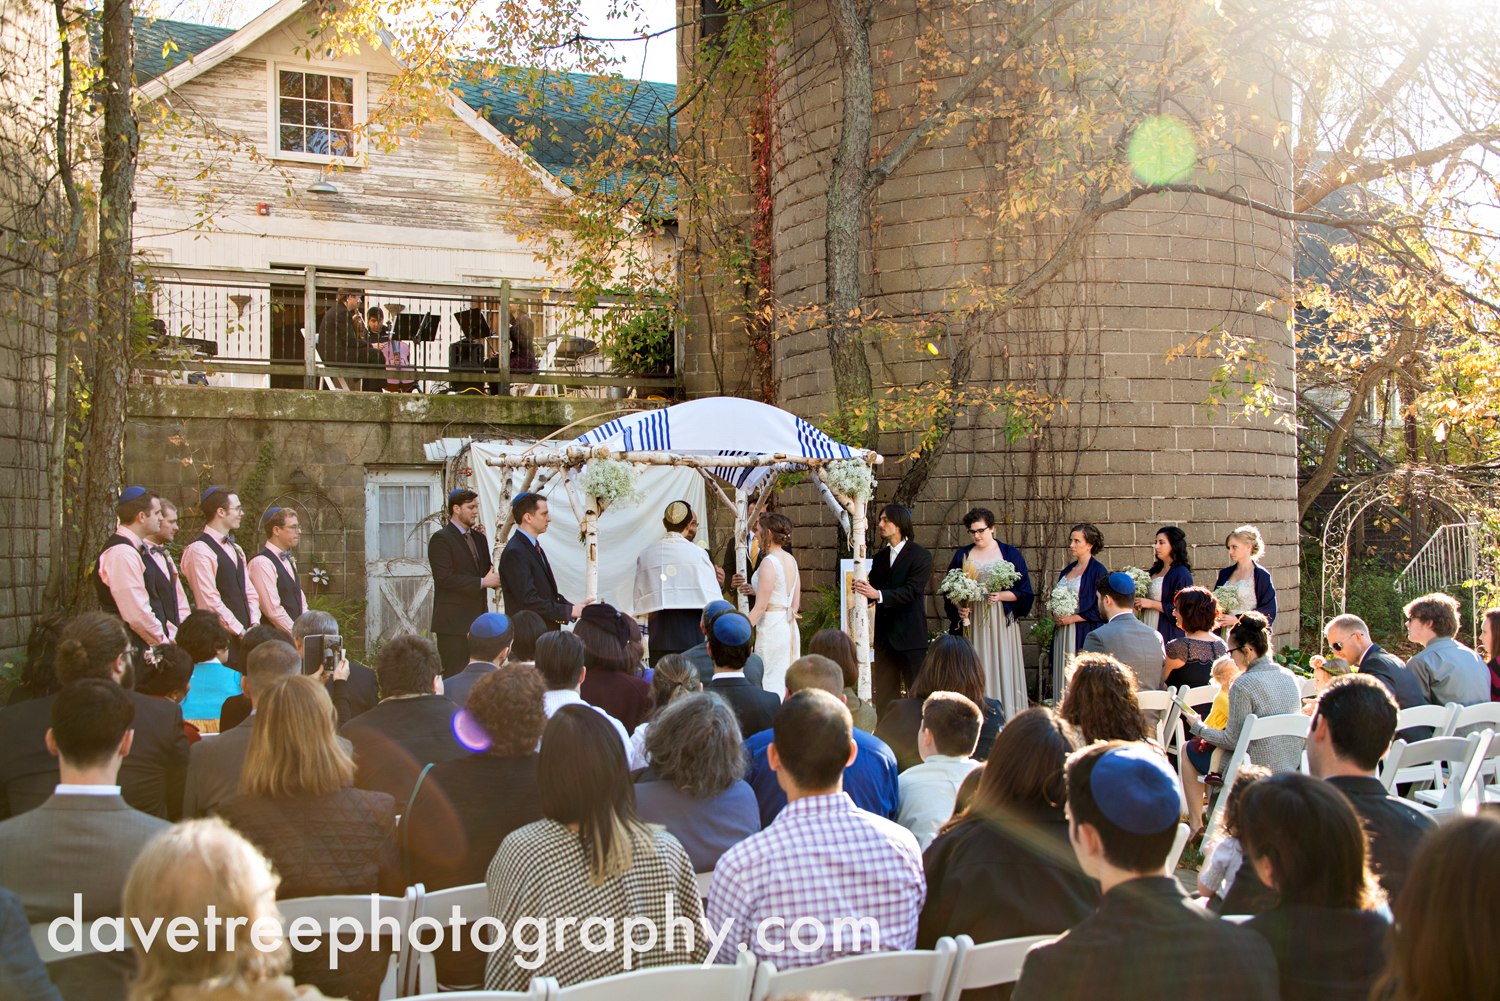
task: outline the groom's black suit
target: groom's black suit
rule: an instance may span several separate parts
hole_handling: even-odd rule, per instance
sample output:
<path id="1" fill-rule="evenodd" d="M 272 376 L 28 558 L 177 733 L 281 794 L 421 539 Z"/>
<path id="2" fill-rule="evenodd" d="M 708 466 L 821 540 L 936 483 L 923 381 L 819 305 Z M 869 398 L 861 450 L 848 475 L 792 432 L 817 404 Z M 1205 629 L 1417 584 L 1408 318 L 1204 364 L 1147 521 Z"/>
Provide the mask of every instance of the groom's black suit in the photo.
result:
<path id="1" fill-rule="evenodd" d="M 539 545 L 535 543 L 523 532 L 517 529 L 508 541 L 501 555 L 499 571 L 506 615 L 512 615 L 524 609 L 536 612 L 546 623 L 550 630 L 556 630 L 560 624 L 571 619 L 572 605 L 558 591 L 551 567 Z"/>
<path id="2" fill-rule="evenodd" d="M 901 696 L 901 690 L 913 682 L 925 656 L 928 644 L 925 596 L 932 573 L 932 558 L 926 549 L 907 539 L 893 564 L 889 547 L 883 548 L 873 559 L 869 576 L 869 585 L 881 592 L 882 598 L 875 606 L 873 684 L 877 715 L 883 715 L 890 701 Z"/>

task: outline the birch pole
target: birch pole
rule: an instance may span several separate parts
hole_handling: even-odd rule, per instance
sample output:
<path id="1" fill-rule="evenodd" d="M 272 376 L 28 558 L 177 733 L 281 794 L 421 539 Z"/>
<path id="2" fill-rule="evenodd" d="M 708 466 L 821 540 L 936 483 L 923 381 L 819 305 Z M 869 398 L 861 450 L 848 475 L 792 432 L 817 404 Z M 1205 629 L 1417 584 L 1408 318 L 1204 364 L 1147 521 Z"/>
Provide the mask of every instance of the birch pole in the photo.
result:
<path id="1" fill-rule="evenodd" d="M 747 512 L 747 495 L 743 489 L 736 487 L 734 504 L 735 516 L 734 528 L 735 560 L 737 574 L 748 583 L 747 566 L 747 554 L 745 540 L 748 525 Z M 737 591 L 738 606 L 741 613 L 748 615 L 749 609 L 747 596 Z"/>
<path id="2" fill-rule="evenodd" d="M 598 519 L 603 510 L 597 496 L 585 493 L 583 527 L 586 554 L 585 581 L 585 601 L 597 600 L 598 595 Z"/>
<path id="3" fill-rule="evenodd" d="M 858 670 L 858 695 L 863 700 L 871 699 L 871 655 L 869 621 L 869 601 L 856 592 L 854 596 L 853 622 Z M 850 535 L 853 553 L 855 582 L 868 580 L 868 570 L 866 558 L 866 542 L 867 522 L 866 505 L 840 497 L 850 516 Z"/>

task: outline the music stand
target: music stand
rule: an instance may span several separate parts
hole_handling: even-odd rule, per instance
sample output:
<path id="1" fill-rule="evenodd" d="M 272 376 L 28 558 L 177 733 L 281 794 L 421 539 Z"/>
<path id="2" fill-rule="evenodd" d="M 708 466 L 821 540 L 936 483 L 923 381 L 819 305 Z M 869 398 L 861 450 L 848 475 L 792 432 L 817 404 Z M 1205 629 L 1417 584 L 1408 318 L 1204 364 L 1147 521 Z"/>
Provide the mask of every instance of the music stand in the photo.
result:
<path id="1" fill-rule="evenodd" d="M 460 327 L 466 340 L 473 341 L 481 341 L 492 334 L 491 329 L 483 311 L 476 307 L 453 313 L 453 319 Z"/>
<path id="2" fill-rule="evenodd" d="M 419 342 L 430 342 L 436 339 L 439 321 L 438 315 L 430 313 L 421 314 L 403 313 L 395 317 L 390 339 Z"/>

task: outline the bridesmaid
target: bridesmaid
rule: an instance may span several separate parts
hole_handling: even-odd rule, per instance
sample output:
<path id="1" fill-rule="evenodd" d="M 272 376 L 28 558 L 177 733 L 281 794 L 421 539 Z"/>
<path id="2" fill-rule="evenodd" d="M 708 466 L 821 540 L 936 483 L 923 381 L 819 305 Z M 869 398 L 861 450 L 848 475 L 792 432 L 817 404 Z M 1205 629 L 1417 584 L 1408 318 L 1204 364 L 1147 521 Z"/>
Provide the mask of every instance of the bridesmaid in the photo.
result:
<path id="1" fill-rule="evenodd" d="M 1149 571 L 1152 577 L 1148 597 L 1136 598 L 1135 607 L 1142 612 L 1142 621 L 1158 630 L 1165 644 L 1184 635 L 1173 614 L 1173 602 L 1178 591 L 1194 585 L 1185 533 L 1178 526 L 1166 526 L 1159 529 L 1154 542 L 1155 561 Z"/>
<path id="2" fill-rule="evenodd" d="M 1052 616 L 1057 627 L 1054 633 L 1052 647 L 1054 705 L 1061 705 L 1063 695 L 1065 670 L 1070 660 L 1082 648 L 1085 638 L 1104 621 L 1098 607 L 1096 583 L 1108 574 L 1108 568 L 1095 557 L 1105 544 L 1099 527 L 1089 523 L 1081 523 L 1070 529 L 1069 550 L 1075 559 L 1062 572 L 1056 587 L 1076 590 L 1079 595 L 1076 614 L 1066 616 Z"/>
<path id="3" fill-rule="evenodd" d="M 1236 529 L 1227 536 L 1225 546 L 1233 563 L 1219 572 L 1215 585 L 1215 590 L 1228 584 L 1237 588 L 1241 594 L 1235 615 L 1222 611 L 1217 624 L 1222 628 L 1231 628 L 1238 624 L 1240 614 L 1253 610 L 1263 614 L 1269 623 L 1274 623 L 1277 612 L 1277 597 L 1269 572 L 1256 561 L 1265 549 L 1260 531 L 1253 526 L 1245 525 Z"/>
<path id="4" fill-rule="evenodd" d="M 985 568 L 999 560 L 1010 561 L 1021 577 L 1012 588 L 988 595 L 988 602 L 975 612 L 969 608 L 959 608 L 945 598 L 944 605 L 950 624 L 950 633 L 960 634 L 963 624 L 972 624 L 970 641 L 980 661 L 985 683 L 986 697 L 999 700 L 1007 721 L 1029 707 L 1021 633 L 1017 620 L 1029 614 L 1034 598 L 1027 565 L 1020 551 L 994 538 L 995 515 L 987 509 L 977 507 L 964 516 L 963 523 L 973 541 L 956 552 L 947 569 L 961 569 L 971 578 L 979 580 Z"/>

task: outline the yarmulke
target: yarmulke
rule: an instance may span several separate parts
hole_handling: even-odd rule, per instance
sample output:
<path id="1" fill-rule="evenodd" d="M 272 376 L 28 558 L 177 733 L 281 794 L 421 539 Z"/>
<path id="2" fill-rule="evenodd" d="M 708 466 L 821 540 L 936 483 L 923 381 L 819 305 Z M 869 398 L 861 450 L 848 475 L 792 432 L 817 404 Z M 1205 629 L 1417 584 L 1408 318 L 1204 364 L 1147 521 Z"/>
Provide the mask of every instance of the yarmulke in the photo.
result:
<path id="1" fill-rule="evenodd" d="M 468 487 L 459 487 L 450 492 L 448 496 L 448 500 L 450 504 L 454 502 L 454 498 L 461 492 L 472 492 Z"/>
<path id="2" fill-rule="evenodd" d="M 1130 596 L 1135 594 L 1135 581 L 1129 574 L 1122 572 L 1112 572 L 1107 579 L 1110 588 L 1118 594 Z"/>
<path id="3" fill-rule="evenodd" d="M 147 492 L 146 488 L 139 486 L 129 486 L 122 491 L 120 495 L 117 503 L 127 503 L 135 500 L 141 497 Z"/>
<path id="4" fill-rule="evenodd" d="M 264 525 L 273 515 L 282 510 L 282 507 L 271 507 L 263 515 L 261 521 Z"/>
<path id="5" fill-rule="evenodd" d="M 200 504 L 206 500 L 214 492 L 223 488 L 215 486 L 211 486 L 203 491 L 200 496 Z"/>
<path id="6" fill-rule="evenodd" d="M 490 612 L 480 615 L 471 625 L 469 632 L 472 636 L 488 639 L 502 636 L 509 628 L 509 621 L 504 614 Z"/>
<path id="7" fill-rule="evenodd" d="M 1107 751 L 1095 764 L 1090 781 L 1093 798 L 1105 817 L 1122 829 L 1135 834 L 1144 835 L 1159 833 L 1178 823 L 1181 811 L 1181 795 L 1177 776 L 1168 768 L 1162 755 L 1143 746 L 1134 745 Z"/>
<path id="8" fill-rule="evenodd" d="M 693 515 L 692 509 L 686 501 L 678 500 L 669 504 L 665 510 L 663 520 L 668 530 L 673 531 L 679 531 L 691 522 Z"/>
<path id="9" fill-rule="evenodd" d="M 710 620 L 715 616 L 723 612 L 734 610 L 734 605 L 727 601 L 719 599 L 711 602 L 704 608 L 703 613 Z"/>
<path id="10" fill-rule="evenodd" d="M 713 622 L 712 630 L 716 640 L 729 646 L 740 646 L 749 642 L 752 635 L 752 628 L 748 619 L 739 613 L 730 611 L 722 614 Z"/>

